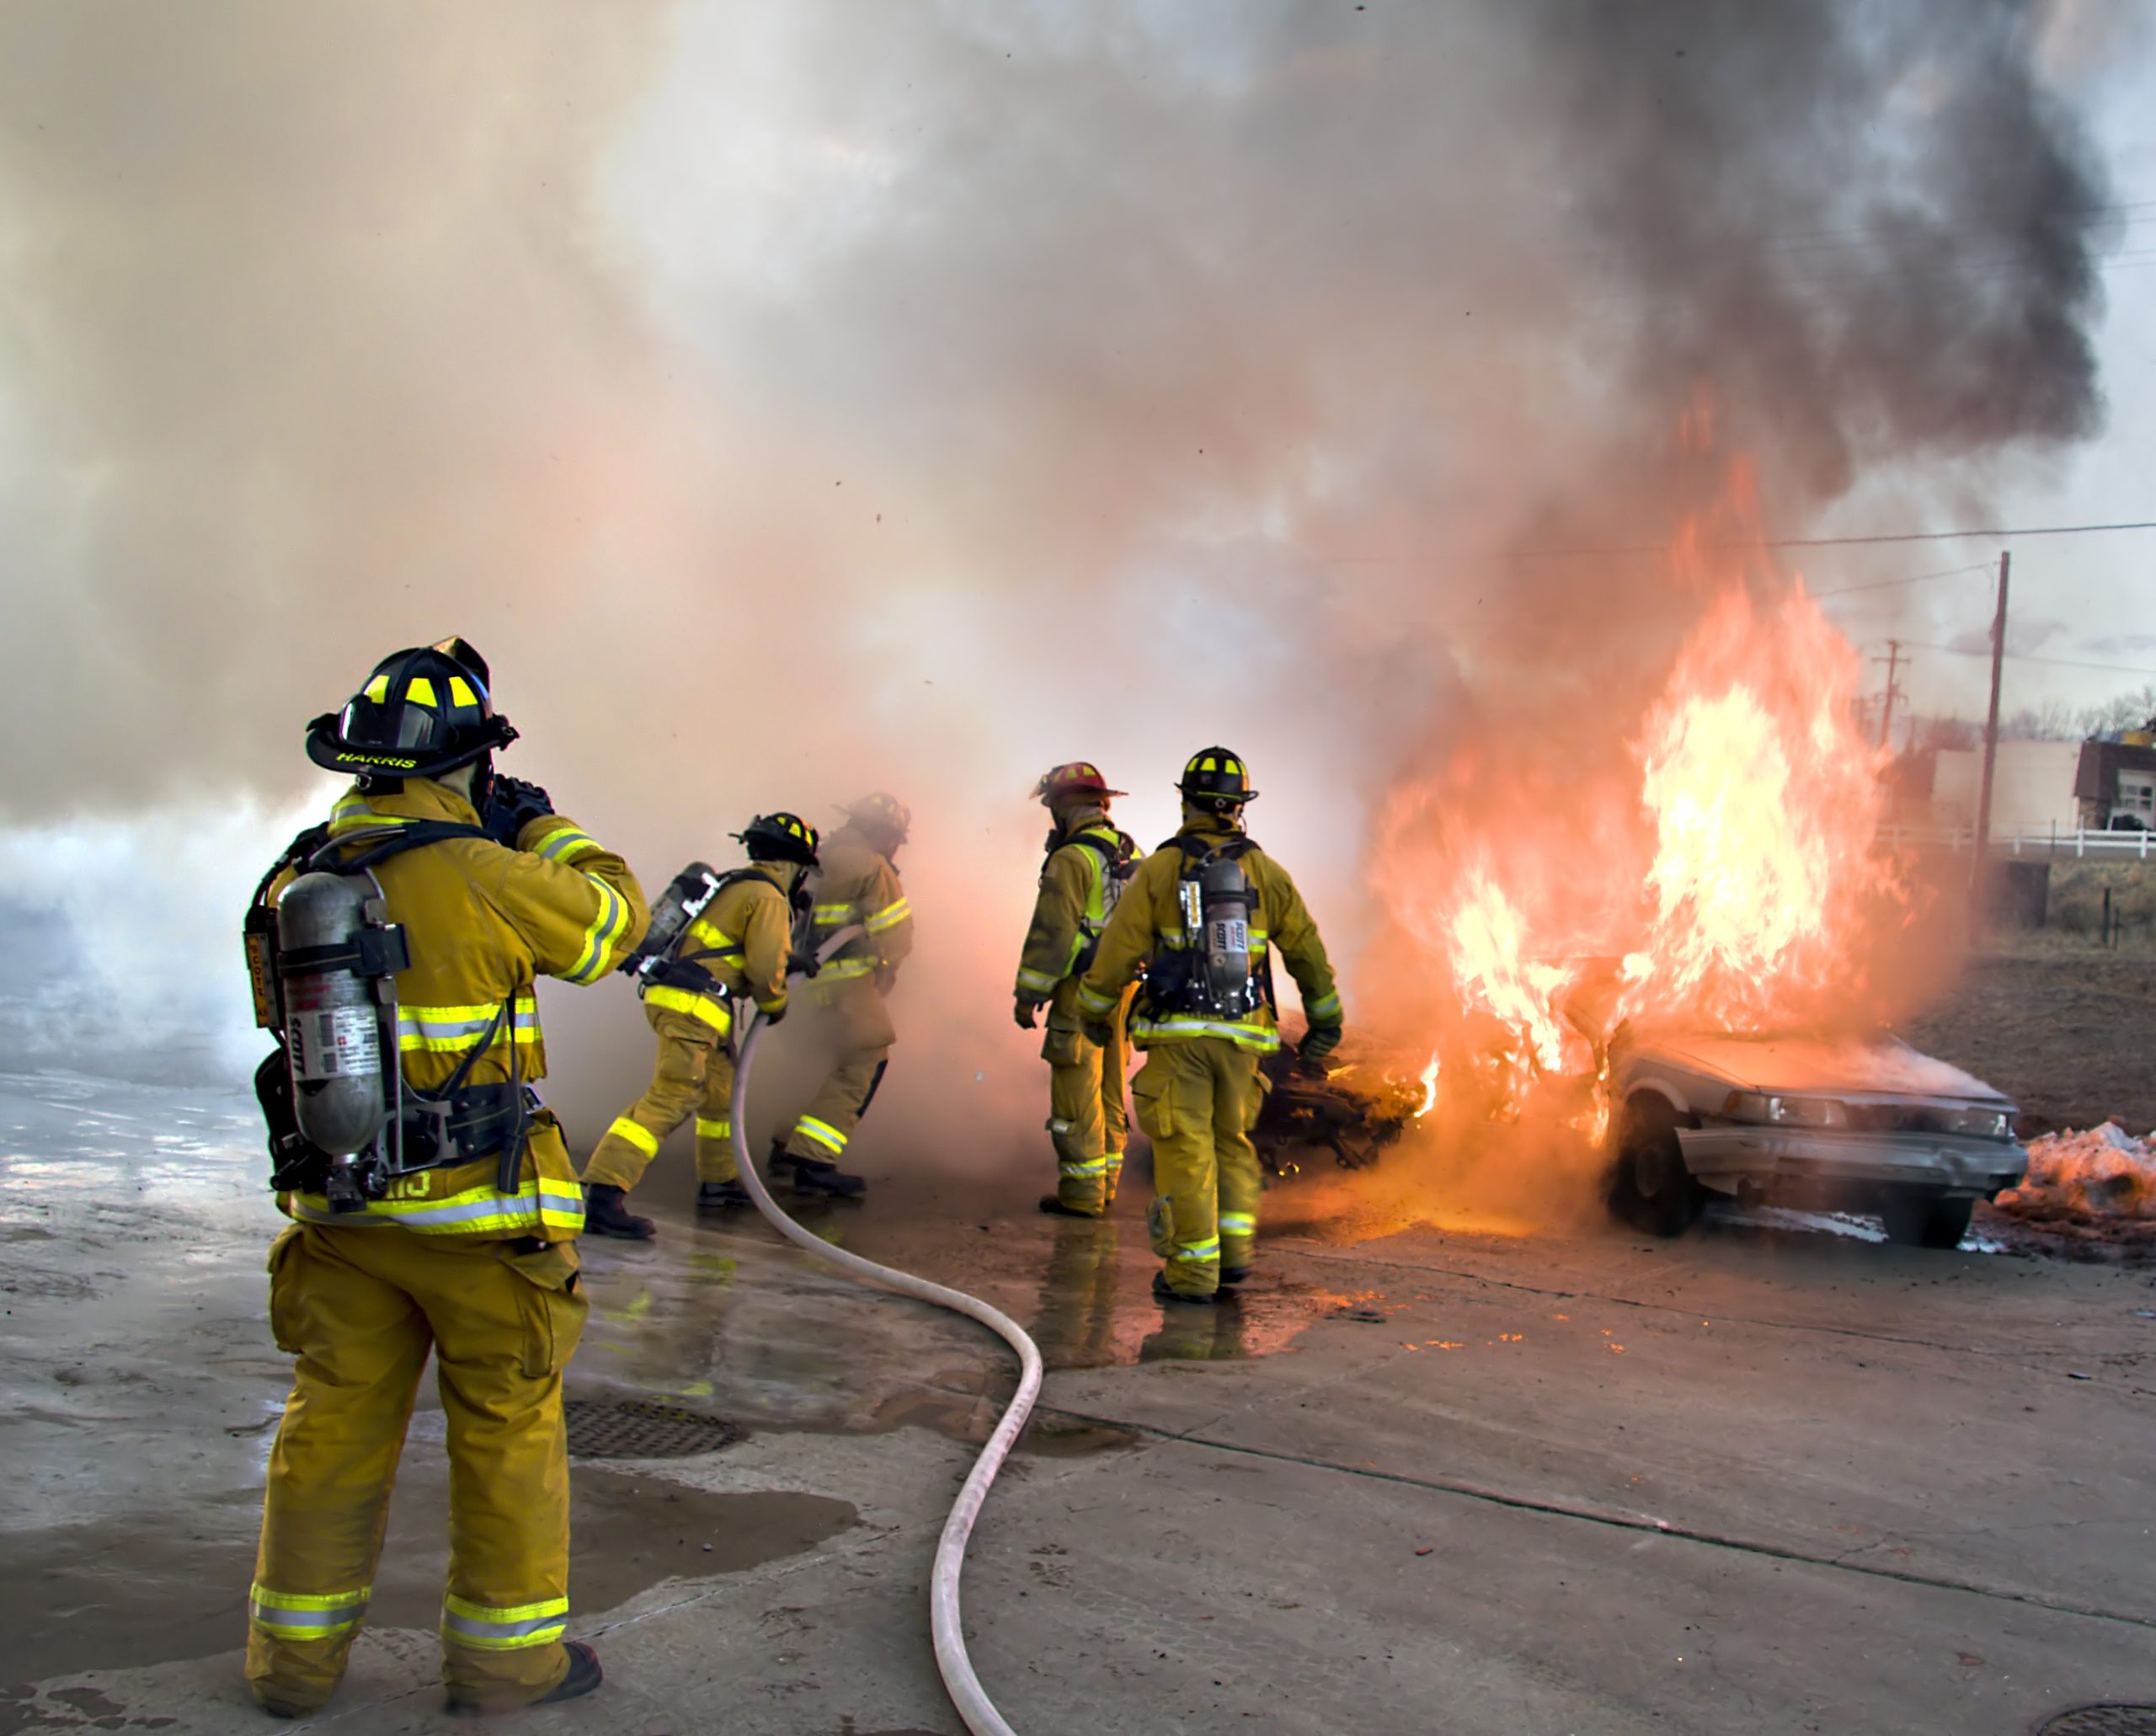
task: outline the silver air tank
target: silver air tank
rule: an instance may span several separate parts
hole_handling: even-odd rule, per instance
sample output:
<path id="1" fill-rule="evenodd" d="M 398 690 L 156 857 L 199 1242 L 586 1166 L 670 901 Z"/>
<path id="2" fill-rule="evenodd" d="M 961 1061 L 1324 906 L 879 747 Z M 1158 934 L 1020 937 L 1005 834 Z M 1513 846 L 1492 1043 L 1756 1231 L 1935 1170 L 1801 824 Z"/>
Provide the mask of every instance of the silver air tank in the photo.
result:
<path id="1" fill-rule="evenodd" d="M 286 889 L 277 905 L 278 953 L 286 962 L 283 990 L 287 1022 L 288 1056 L 299 1126 L 308 1140 L 332 1157 L 349 1157 L 371 1147 L 389 1119 L 390 1103 L 383 1074 L 382 1021 L 373 980 L 355 969 L 362 937 L 370 926 L 369 898 L 360 882 L 339 874 L 318 872 L 301 875 Z M 307 968 L 317 958 L 323 968 Z"/>
<path id="2" fill-rule="evenodd" d="M 1254 1000 L 1249 937 L 1251 889 L 1239 863 L 1230 857 L 1216 856 L 1205 862 L 1199 874 L 1206 980 L 1210 1000 L 1218 1013 L 1239 1019 L 1251 1012 Z"/>

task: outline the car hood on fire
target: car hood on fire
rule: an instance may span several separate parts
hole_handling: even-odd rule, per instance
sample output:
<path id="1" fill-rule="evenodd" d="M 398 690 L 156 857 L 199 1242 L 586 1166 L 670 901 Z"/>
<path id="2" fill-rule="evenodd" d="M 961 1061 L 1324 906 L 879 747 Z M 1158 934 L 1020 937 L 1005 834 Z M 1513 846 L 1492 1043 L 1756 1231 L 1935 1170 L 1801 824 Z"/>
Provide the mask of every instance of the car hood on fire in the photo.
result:
<path id="1" fill-rule="evenodd" d="M 1721 1034 L 1626 1031 L 1620 1034 L 1616 1048 L 1636 1060 L 1662 1059 L 1721 1076 L 1735 1085 L 1762 1092 L 1831 1092 L 1931 1098 L 2004 1106 L 2008 1101 L 2001 1093 L 1958 1068 L 1917 1050 L 1894 1036 L 1825 1038 L 1785 1035 L 1748 1037 Z"/>

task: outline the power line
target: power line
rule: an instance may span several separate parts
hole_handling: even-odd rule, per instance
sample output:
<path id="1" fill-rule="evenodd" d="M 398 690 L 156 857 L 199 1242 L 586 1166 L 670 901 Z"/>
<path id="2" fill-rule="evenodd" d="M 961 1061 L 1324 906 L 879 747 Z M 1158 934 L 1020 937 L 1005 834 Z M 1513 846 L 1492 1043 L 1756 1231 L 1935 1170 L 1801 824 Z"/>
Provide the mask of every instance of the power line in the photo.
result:
<path id="1" fill-rule="evenodd" d="M 1721 551 L 1867 546 L 1972 539 L 2005 539 L 2137 531 L 2156 530 L 2156 520 L 2057 526 L 2009 527 L 1984 526 L 1937 531 L 1910 531 L 1854 536 L 1790 538 L 1697 543 L 1691 547 Z M 1513 551 L 1511 558 L 1564 558 L 1669 553 L 1668 543 Z"/>
<path id="2" fill-rule="evenodd" d="M 2009 651 L 2004 654 L 2009 660 L 2026 663 L 2121 674 L 2156 677 L 2156 668 L 2121 665 L 2047 657 L 2032 654 L 2016 654 Z M 1915 647 L 1956 655 L 1990 658 L 1991 650 L 1922 642 L 1904 642 Z"/>
<path id="3" fill-rule="evenodd" d="M 1933 572 L 1908 575 L 1808 593 L 1814 601 L 1905 585 L 1940 579 L 1993 571 L 1989 563 L 1968 565 Z"/>

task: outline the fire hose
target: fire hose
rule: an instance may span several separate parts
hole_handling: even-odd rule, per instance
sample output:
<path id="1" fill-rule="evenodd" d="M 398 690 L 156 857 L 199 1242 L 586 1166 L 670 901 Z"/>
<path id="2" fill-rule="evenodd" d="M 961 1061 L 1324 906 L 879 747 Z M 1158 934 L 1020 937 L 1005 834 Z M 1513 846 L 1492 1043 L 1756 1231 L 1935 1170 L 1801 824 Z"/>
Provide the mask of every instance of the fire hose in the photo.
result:
<path id="1" fill-rule="evenodd" d="M 747 1143 L 748 1089 L 753 1063 L 766 1022 L 751 1009 L 744 1011 L 732 1104 L 733 1141 L 740 1178 L 759 1211 L 780 1234 L 819 1259 L 861 1279 L 964 1315 L 995 1332 L 1018 1355 L 1022 1375 L 1017 1391 L 968 1477 L 944 1524 L 932 1564 L 930 1602 L 934 1655 L 947 1694 L 973 1736 L 1016 1736 L 981 1685 L 966 1650 L 960 1611 L 960 1580 L 972 1529 L 991 1487 L 1038 1398 L 1043 1380 L 1043 1359 L 1031 1337 L 1009 1317 L 979 1298 L 873 1261 L 821 1240 L 780 1209 L 756 1169 Z M 838 931 L 818 951 L 819 963 L 866 931 L 857 925 Z"/>

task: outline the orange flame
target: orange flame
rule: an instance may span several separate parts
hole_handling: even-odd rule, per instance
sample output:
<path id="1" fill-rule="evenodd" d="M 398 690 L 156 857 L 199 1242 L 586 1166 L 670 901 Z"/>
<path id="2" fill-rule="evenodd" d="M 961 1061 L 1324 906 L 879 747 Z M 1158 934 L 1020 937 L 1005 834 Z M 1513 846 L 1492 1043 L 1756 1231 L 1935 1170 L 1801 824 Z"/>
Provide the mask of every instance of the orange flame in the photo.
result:
<path id="1" fill-rule="evenodd" d="M 1865 1018 L 1873 1007 L 1865 969 L 1883 932 L 1909 919 L 1908 896 L 1892 865 L 1875 853 L 1885 757 L 1866 743 L 1856 709 L 1858 656 L 1796 580 L 1771 569 L 1715 571 L 1715 548 L 1758 537 L 1753 478 L 1742 461 L 1728 462 L 1716 507 L 1684 522 L 1671 552 L 1680 587 L 1705 599 L 1700 617 L 1631 733 L 1629 754 L 1589 756 L 1541 788 L 1502 776 L 1488 748 L 1465 750 L 1436 775 L 1396 788 L 1385 818 L 1374 877 L 1398 925 L 1433 964 L 1446 993 L 1439 1050 L 1447 1077 L 1479 1093 L 1493 1119 L 1516 1120 L 1531 1108 L 1598 1140 L 1607 1129 L 1606 1060 L 1597 1043 L 1622 1020 L 1748 1032 Z M 1682 439 L 1711 442 L 1711 404 L 1687 412 Z M 1436 1103 L 1434 1055 L 1425 1107 Z"/>

